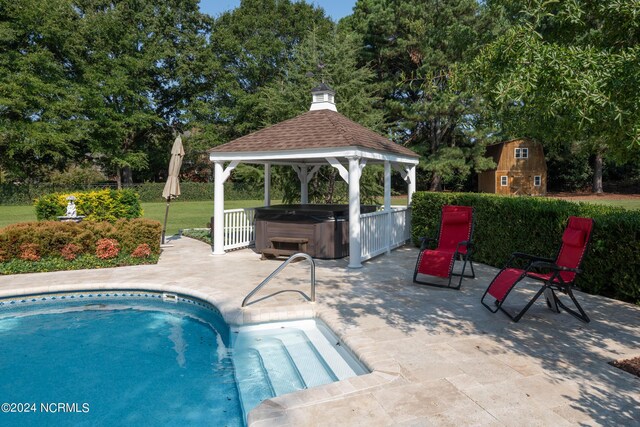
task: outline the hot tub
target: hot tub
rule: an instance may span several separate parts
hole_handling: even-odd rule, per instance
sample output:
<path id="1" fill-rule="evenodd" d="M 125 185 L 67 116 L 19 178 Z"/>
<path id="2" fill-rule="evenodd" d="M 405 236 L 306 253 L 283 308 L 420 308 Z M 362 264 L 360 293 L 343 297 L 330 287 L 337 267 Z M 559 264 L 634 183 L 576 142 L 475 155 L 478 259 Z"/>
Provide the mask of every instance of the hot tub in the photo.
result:
<path id="1" fill-rule="evenodd" d="M 257 208 L 255 210 L 256 251 L 261 252 L 265 249 L 280 245 L 283 250 L 295 251 L 302 250 L 314 258 L 327 259 L 336 259 L 346 257 L 349 252 L 349 205 L 296 205 L 279 205 Z M 365 205 L 360 207 L 363 214 L 376 211 L 376 206 Z M 304 243 L 296 243 L 291 240 L 297 240 Z"/>

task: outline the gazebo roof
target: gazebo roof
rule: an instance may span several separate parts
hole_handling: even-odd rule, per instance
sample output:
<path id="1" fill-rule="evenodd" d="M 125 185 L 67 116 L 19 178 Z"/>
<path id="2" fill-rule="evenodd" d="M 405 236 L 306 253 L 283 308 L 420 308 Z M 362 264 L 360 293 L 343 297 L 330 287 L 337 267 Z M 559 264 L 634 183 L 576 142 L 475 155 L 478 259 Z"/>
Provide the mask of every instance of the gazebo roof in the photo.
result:
<path id="1" fill-rule="evenodd" d="M 326 109 L 309 111 L 293 118 L 262 129 L 209 150 L 212 159 L 220 157 L 225 158 L 232 154 L 256 159 L 268 157 L 258 153 L 268 153 L 277 157 L 279 153 L 306 153 L 302 158 L 308 158 L 315 152 L 314 158 L 319 158 L 330 153 L 336 153 L 350 151 L 364 151 L 379 156 L 391 155 L 395 158 L 399 157 L 417 163 L 419 155 L 404 146 L 399 145 L 353 121 L 337 112 Z"/>

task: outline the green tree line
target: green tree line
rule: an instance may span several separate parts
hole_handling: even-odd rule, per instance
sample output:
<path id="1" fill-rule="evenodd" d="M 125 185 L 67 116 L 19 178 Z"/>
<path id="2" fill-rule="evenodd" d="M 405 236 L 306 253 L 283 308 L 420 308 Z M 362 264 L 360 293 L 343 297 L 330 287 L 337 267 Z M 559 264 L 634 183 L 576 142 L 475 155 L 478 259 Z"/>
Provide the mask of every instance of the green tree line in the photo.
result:
<path id="1" fill-rule="evenodd" d="M 242 0 L 238 8 L 214 17 L 200 13 L 197 0 L 0 0 L 0 182 L 44 182 L 70 174 L 88 179 L 110 178 L 122 183 L 163 180 L 170 148 L 176 133 L 183 133 L 187 154 L 182 171 L 185 179 L 200 181 L 212 179 L 204 150 L 308 110 L 311 88 L 323 81 L 336 89 L 339 112 L 420 153 L 419 189 L 469 189 L 475 173 L 494 166 L 484 155 L 486 145 L 513 137 L 530 136 L 544 144 L 549 163 L 550 184 L 571 189 L 593 179 L 595 190 L 602 190 L 602 170 L 640 179 L 640 46 L 640 6 L 635 0 L 485 0 L 357 0 L 352 14 L 334 23 L 321 8 L 299 0 Z M 324 184 L 312 183 L 311 198 L 326 198 L 337 181 L 334 170 L 321 171 Z M 262 171 L 249 165 L 237 168 L 232 179 L 252 184 L 260 180 Z M 373 193 L 381 175 L 375 168 L 364 168 Z M 291 172 L 283 170 L 275 175 L 286 194 Z"/>

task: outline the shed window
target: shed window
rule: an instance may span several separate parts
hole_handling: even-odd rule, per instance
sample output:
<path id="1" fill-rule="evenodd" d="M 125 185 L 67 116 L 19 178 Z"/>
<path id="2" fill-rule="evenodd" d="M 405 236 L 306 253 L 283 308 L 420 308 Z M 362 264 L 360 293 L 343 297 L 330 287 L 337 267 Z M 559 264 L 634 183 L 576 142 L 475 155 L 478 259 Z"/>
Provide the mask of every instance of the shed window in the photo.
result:
<path id="1" fill-rule="evenodd" d="M 534 176 L 534 186 L 538 186 L 537 187 L 541 186 L 541 176 Z"/>
<path id="2" fill-rule="evenodd" d="M 515 158 L 518 159 L 524 159 L 528 158 L 528 148 L 515 148 Z"/>
<path id="3" fill-rule="evenodd" d="M 501 181 L 500 179 L 501 186 L 507 186 L 508 184 L 508 176 L 501 176 Z"/>

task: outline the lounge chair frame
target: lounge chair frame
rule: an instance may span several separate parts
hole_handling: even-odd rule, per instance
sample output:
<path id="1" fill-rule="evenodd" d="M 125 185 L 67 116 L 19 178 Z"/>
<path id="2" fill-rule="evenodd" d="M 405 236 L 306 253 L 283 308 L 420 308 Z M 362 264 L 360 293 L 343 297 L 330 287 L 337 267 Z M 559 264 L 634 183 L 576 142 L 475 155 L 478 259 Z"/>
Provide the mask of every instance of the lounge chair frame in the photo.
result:
<path id="1" fill-rule="evenodd" d="M 494 314 L 499 310 L 506 314 L 513 322 L 518 322 L 540 296 L 545 293 L 547 306 L 553 311 L 559 313 L 561 308 L 571 315 L 588 324 L 590 319 L 573 294 L 573 288 L 577 288 L 574 281 L 583 270 L 579 268 L 592 238 L 594 222 L 591 218 L 591 229 L 585 242 L 582 256 L 579 261 L 577 268 L 569 268 L 555 264 L 562 249 L 562 245 L 554 259 L 535 256 L 518 252 L 514 252 L 503 268 L 492 281 L 481 298 L 481 303 Z M 534 280 L 543 284 L 531 300 L 518 312 L 513 314 L 506 310 L 503 305 L 508 296 L 518 283 L 525 279 Z M 488 304 L 485 300 L 491 287 L 501 274 L 506 270 L 513 267 L 513 262 L 517 259 L 524 259 L 528 261 L 522 272 L 510 287 L 500 301 L 496 299 L 492 305 Z M 556 290 L 569 296 L 577 311 L 568 307 L 557 297 Z M 560 274 L 562 272 L 572 272 L 576 274 L 571 281 L 565 281 Z M 533 275 L 541 270 L 551 271 L 551 275 L 546 279 Z"/>
<path id="2" fill-rule="evenodd" d="M 475 222 L 475 209 L 471 206 L 471 220 L 469 236 L 468 240 L 460 241 L 457 245 L 454 253 L 453 260 L 449 268 L 448 281 L 446 285 L 417 279 L 419 267 L 425 250 L 429 248 L 429 243 L 436 242 L 436 238 L 424 237 L 421 238 L 420 252 L 415 266 L 413 278 L 414 283 L 422 284 L 437 287 L 460 290 L 463 278 L 475 278 L 475 272 L 473 267 L 472 258 L 473 243 L 472 240 Z M 456 261 L 463 261 L 462 271 L 454 274 L 453 269 Z M 443 221 L 444 221 L 444 210 L 441 216 L 440 224 L 437 235 L 438 237 L 437 242 L 439 242 L 441 237 Z M 451 286 L 453 276 L 460 276 L 457 286 Z M 465 274 L 465 270 L 468 262 L 471 270 L 471 275 Z M 466 247 L 466 253 L 459 252 L 462 247 Z"/>

